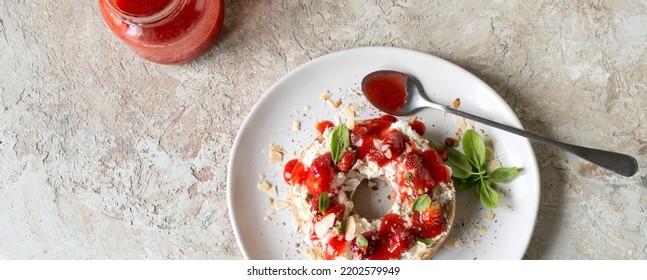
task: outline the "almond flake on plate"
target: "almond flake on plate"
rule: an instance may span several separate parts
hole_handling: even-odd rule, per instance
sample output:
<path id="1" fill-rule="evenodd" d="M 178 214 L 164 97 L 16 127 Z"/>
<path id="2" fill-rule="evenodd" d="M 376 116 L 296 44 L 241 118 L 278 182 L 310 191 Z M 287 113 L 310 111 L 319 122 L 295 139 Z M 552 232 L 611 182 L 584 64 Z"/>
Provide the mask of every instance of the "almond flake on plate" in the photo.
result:
<path id="1" fill-rule="evenodd" d="M 293 121 L 292 127 L 292 131 L 300 131 L 301 123 L 300 121 L 295 121 L 297 120 Z"/>
<path id="2" fill-rule="evenodd" d="M 278 211 L 282 210 L 290 206 L 291 204 L 290 202 L 282 200 L 278 200 L 274 202 L 274 209 Z"/>
<path id="3" fill-rule="evenodd" d="M 272 186 L 267 180 L 263 179 L 261 179 L 261 182 L 256 186 L 260 189 L 272 196 L 278 196 L 278 192 L 275 186 Z"/>
<path id="4" fill-rule="evenodd" d="M 270 162 L 274 163 L 278 163 L 282 162 L 283 158 L 284 153 L 285 155 L 285 150 L 281 147 L 275 144 L 272 144 L 270 149 L 268 152 L 268 158 Z"/>
<path id="5" fill-rule="evenodd" d="M 320 98 L 324 100 L 329 100 L 329 99 L 332 95 L 333 94 L 329 91 L 326 91 L 320 95 Z"/>

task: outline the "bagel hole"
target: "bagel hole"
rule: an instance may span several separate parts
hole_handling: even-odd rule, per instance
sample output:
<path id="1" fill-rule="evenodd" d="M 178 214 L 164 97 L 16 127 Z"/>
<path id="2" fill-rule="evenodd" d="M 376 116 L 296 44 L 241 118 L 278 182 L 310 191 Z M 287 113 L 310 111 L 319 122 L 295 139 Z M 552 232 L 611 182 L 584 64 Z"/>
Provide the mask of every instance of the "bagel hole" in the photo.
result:
<path id="1" fill-rule="evenodd" d="M 353 194 L 352 200 L 354 204 L 354 208 L 356 213 L 361 216 L 368 219 L 379 219 L 385 216 L 392 207 L 393 203 L 390 197 L 393 193 L 392 189 L 384 180 L 378 179 L 366 179 L 361 181 L 361 182 Z"/>

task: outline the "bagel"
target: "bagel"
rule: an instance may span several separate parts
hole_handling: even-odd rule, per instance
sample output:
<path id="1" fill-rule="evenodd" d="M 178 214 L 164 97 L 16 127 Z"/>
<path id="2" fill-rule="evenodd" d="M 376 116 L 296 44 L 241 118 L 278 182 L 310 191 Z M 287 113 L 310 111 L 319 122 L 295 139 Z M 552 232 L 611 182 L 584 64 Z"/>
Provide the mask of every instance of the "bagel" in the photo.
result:
<path id="1" fill-rule="evenodd" d="M 344 124 L 335 125 L 326 120 L 317 126 L 319 134 L 312 144 L 302 152 L 299 158 L 288 161 L 284 168 L 284 178 L 289 187 L 286 198 L 292 205 L 296 229 L 303 237 L 303 241 L 307 247 L 306 252 L 312 259 L 430 259 L 447 237 L 452 225 L 456 208 L 455 192 L 451 179 L 451 169 L 444 164 L 442 154 L 446 158 L 446 151 L 432 149 L 427 140 L 421 137 L 426 127 L 418 120 L 410 124 L 389 115 L 373 119 L 357 121 L 352 129 L 346 128 Z M 392 190 L 390 197 L 393 205 L 384 217 L 377 219 L 368 219 L 355 212 L 352 198 L 356 189 L 363 180 L 383 180 Z M 338 129 L 346 133 L 335 134 Z M 331 145 L 334 137 L 336 141 Z"/>

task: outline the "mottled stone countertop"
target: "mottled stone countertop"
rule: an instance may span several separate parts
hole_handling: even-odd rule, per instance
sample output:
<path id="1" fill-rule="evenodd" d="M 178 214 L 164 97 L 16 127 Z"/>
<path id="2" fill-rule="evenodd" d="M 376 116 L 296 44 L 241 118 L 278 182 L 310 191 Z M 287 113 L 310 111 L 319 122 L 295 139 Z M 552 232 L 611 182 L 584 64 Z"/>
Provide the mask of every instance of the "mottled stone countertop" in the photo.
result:
<path id="1" fill-rule="evenodd" d="M 647 1 L 261 1 L 249 0 L 226 1 L 225 32 L 207 54 L 188 64 L 168 66 L 142 61 L 110 32 L 100 16 L 96 1 L 0 1 L 0 259 L 241 259 L 226 207 L 226 172 L 231 145 L 243 120 L 266 89 L 291 70 L 312 59 L 330 52 L 364 46 L 392 46 L 425 52 L 453 62 L 481 78 L 505 99 L 527 130 L 563 141 L 633 154 L 641 166 L 647 166 Z M 542 184 L 539 214 L 534 234 L 526 254 L 527 259 L 647 259 L 647 173 L 643 167 L 631 178 L 617 176 L 558 150 L 533 143 L 539 164 Z"/>

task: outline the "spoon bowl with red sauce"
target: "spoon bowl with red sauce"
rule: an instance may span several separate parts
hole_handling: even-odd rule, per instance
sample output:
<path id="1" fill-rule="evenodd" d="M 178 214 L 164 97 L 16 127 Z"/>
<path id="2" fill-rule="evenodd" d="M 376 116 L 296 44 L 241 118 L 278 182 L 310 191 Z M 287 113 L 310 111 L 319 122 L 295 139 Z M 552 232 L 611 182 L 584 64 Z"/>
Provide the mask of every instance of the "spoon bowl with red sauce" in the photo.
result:
<path id="1" fill-rule="evenodd" d="M 493 127 L 557 148 L 562 149 L 611 171 L 627 177 L 632 176 L 636 173 L 638 168 L 637 161 L 634 157 L 619 153 L 585 147 L 565 143 L 553 140 L 513 127 L 443 105 L 430 101 L 419 81 L 410 75 L 398 71 L 388 70 L 379 70 L 366 75 L 362 81 L 362 90 L 365 96 L 374 107 L 386 113 L 398 116 L 410 115 L 425 108 L 430 108 L 460 116 Z"/>

